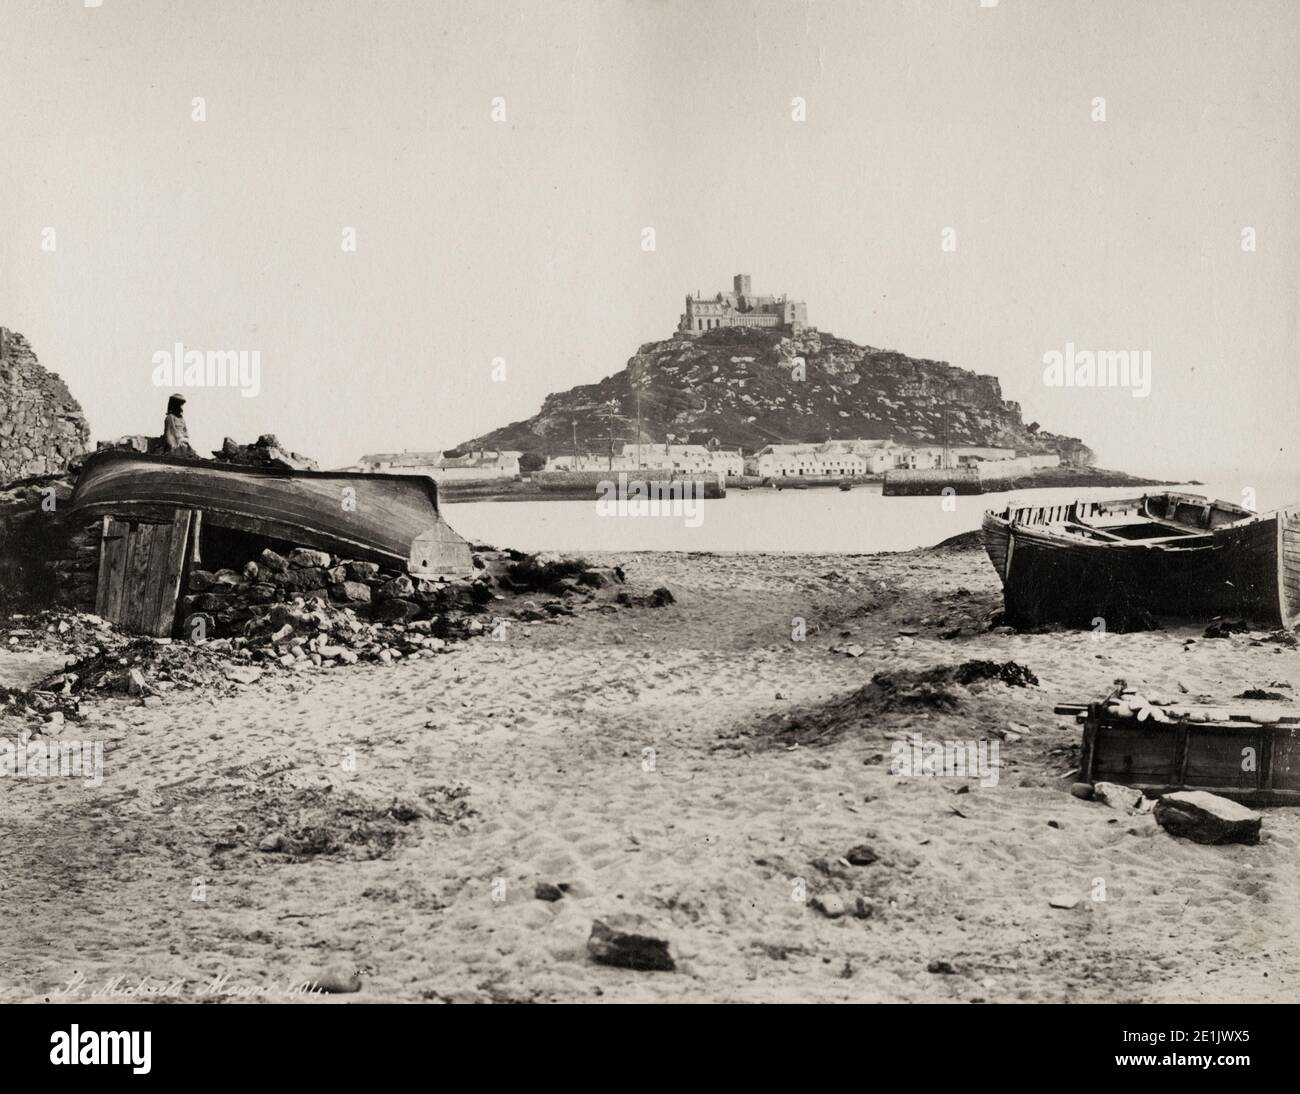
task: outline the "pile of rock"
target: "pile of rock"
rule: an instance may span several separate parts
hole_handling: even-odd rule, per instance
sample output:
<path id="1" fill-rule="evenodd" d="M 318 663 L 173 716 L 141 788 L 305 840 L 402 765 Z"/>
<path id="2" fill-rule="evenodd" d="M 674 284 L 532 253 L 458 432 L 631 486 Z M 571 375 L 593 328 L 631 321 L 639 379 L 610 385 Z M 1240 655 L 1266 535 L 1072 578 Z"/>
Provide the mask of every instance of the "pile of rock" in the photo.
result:
<path id="1" fill-rule="evenodd" d="M 276 603 L 316 599 L 331 610 L 349 609 L 358 617 L 381 623 L 403 623 L 432 618 L 452 608 L 472 612 L 493 598 L 486 569 L 478 569 L 474 578 L 466 581 L 414 579 L 397 570 L 382 568 L 374 562 L 344 559 L 321 550 L 299 547 L 283 555 L 269 548 L 238 570 L 191 570 L 184 604 L 186 637 L 193 632 L 196 619 L 209 636 L 229 636 L 256 631 Z"/>
<path id="2" fill-rule="evenodd" d="M 512 612 L 513 617 L 524 622 L 542 622 L 576 614 L 576 605 L 583 603 L 598 610 L 617 611 L 615 604 L 606 598 L 592 604 L 603 590 L 611 592 L 625 581 L 625 574 L 621 567 L 595 567 L 582 558 L 567 558 L 555 555 L 530 555 L 512 549 L 494 559 L 477 556 L 491 572 L 499 589 L 516 594 L 547 593 L 550 600 L 524 599 Z"/>
<path id="3" fill-rule="evenodd" d="M 109 451 L 127 451 L 142 454 L 161 454 L 163 450 L 163 440 L 161 436 L 153 437 L 145 435 L 124 435 L 115 439 L 98 441 L 96 445 L 96 452 Z"/>
<path id="4" fill-rule="evenodd" d="M 469 579 L 452 581 L 415 578 L 368 561 L 343 559 L 320 550 L 298 546 L 284 555 L 268 548 L 239 570 L 191 570 L 185 597 L 181 638 L 248 653 L 254 660 L 276 662 L 287 668 L 304 663 L 322 666 L 366 660 L 389 661 L 446 648 L 446 640 L 482 632 L 485 624 L 467 617 L 481 612 L 494 595 L 485 563 Z"/>
<path id="5" fill-rule="evenodd" d="M 246 466 L 267 467 L 296 470 L 318 470 L 318 463 L 306 455 L 285 449 L 274 434 L 263 434 L 252 445 L 240 445 L 231 438 L 224 438 L 221 449 L 213 451 L 213 457 L 218 461 Z"/>
<path id="6" fill-rule="evenodd" d="M 0 485 L 19 478 L 63 472 L 74 458 L 85 451 L 90 431 L 81 408 L 58 375 L 44 370 L 24 336 L 0 326 L 0 406 L 5 411 L 0 417 Z"/>
<path id="7" fill-rule="evenodd" d="M 581 559 L 551 559 L 484 548 L 475 552 L 473 576 L 457 579 L 427 579 L 384 568 L 372 562 L 343 559 L 320 550 L 298 547 L 283 555 L 269 548 L 240 569 L 194 570 L 190 573 L 180 637 L 290 668 L 312 664 L 325 667 L 363 660 L 394 661 L 403 657 L 431 655 L 446 649 L 447 642 L 484 633 L 505 617 L 527 622 L 553 622 L 582 606 L 592 610 L 617 610 L 615 591 L 625 578 L 620 568 L 591 567 Z M 653 594 L 647 600 L 658 606 L 672 598 Z M 549 594 L 549 600 L 527 599 L 536 590 Z"/>

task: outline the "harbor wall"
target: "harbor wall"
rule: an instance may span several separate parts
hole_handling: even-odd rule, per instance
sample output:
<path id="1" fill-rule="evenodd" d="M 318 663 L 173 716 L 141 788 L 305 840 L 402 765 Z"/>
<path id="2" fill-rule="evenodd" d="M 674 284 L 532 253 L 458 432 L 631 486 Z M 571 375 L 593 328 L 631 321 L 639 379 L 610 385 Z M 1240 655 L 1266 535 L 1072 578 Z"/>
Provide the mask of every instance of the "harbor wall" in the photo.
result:
<path id="1" fill-rule="evenodd" d="M 561 493 L 578 498 L 596 498 L 602 490 L 602 484 L 611 483 L 617 485 L 621 478 L 629 482 L 643 482 L 652 484 L 656 488 L 666 489 L 674 484 L 691 483 L 702 484 L 704 499 L 724 497 L 726 492 L 726 476 L 713 472 L 673 472 L 647 468 L 639 471 L 617 470 L 577 471 L 540 471 L 532 473 L 531 480 L 544 493 Z"/>
<path id="2" fill-rule="evenodd" d="M 940 495 L 948 488 L 958 495 L 978 494 L 982 492 L 980 472 L 973 465 L 954 469 L 906 469 L 886 472 L 882 494 L 887 496 Z"/>
<path id="3" fill-rule="evenodd" d="M 1034 468 L 1033 458 L 1028 456 L 992 461 L 984 461 L 974 466 L 981 482 L 1002 480 L 1031 474 Z"/>

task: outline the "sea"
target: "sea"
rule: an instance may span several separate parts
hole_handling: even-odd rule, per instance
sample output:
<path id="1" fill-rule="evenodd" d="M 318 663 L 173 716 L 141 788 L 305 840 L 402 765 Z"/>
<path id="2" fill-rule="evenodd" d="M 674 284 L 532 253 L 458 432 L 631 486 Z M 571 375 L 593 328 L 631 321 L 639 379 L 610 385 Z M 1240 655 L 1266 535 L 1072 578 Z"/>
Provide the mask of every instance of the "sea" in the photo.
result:
<path id="1" fill-rule="evenodd" d="M 443 512 L 454 529 L 473 542 L 534 552 L 704 551 L 711 552 L 779 552 L 844 554 L 907 550 L 933 545 L 955 535 L 979 529 L 984 511 L 1014 504 L 1060 504 L 1076 500 L 1118 499 L 1173 489 L 1241 504 L 1259 511 L 1300 503 L 1300 468 L 1294 473 L 1220 474 L 1205 483 L 1163 487 L 1107 487 L 1023 490 L 1007 493 L 942 497 L 884 497 L 878 484 L 864 484 L 845 492 L 835 488 L 729 490 L 725 498 L 695 502 L 695 511 L 642 516 L 601 511 L 595 500 L 481 501 L 447 504 Z"/>

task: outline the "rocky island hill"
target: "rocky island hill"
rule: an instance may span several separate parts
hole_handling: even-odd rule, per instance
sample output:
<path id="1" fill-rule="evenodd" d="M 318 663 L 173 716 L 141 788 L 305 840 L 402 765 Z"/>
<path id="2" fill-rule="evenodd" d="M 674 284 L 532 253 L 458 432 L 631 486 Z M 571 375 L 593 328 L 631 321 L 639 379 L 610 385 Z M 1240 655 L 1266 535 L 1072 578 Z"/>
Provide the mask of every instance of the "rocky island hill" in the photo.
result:
<path id="1" fill-rule="evenodd" d="M 1013 447 L 1024 452 L 1060 454 L 1062 466 L 1090 468 L 1094 454 L 1081 439 L 1053 434 L 1023 420 L 1019 403 L 1004 399 L 997 377 L 976 374 L 947 363 L 861 345 L 811 328 L 798 333 L 760 328 L 724 327 L 691 337 L 681 336 L 643 344 L 622 370 L 602 380 L 548 396 L 538 414 L 466 442 L 461 448 L 513 449 L 526 453 L 524 468 L 573 448 L 575 427 L 579 450 L 604 452 L 612 433 L 615 443 L 636 441 L 637 390 L 640 389 L 641 442 L 707 443 L 713 441 L 752 452 L 768 444 L 854 438 L 891 438 L 904 442 L 960 445 Z"/>

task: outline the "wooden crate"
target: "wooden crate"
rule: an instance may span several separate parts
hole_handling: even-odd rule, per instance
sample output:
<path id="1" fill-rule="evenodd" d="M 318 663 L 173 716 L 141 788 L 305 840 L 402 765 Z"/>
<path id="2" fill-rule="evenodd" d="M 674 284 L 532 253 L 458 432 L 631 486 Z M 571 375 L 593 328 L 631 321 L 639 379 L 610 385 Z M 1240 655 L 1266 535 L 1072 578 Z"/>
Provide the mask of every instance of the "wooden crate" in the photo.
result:
<path id="1" fill-rule="evenodd" d="M 1197 788 L 1248 804 L 1300 804 L 1300 716 L 1284 713 L 1289 704 L 1274 701 L 1262 716 L 1258 711 L 1258 704 L 1230 700 L 1225 704 L 1230 710 L 1234 704 L 1252 708 L 1203 722 L 1187 715 L 1217 709 L 1204 704 L 1186 704 L 1177 713 L 1161 715 L 1169 720 L 1116 715 L 1114 704 L 1091 702 L 1082 718 L 1084 727 L 1080 771 L 1083 782 L 1105 781 L 1134 786 L 1153 794 Z"/>

